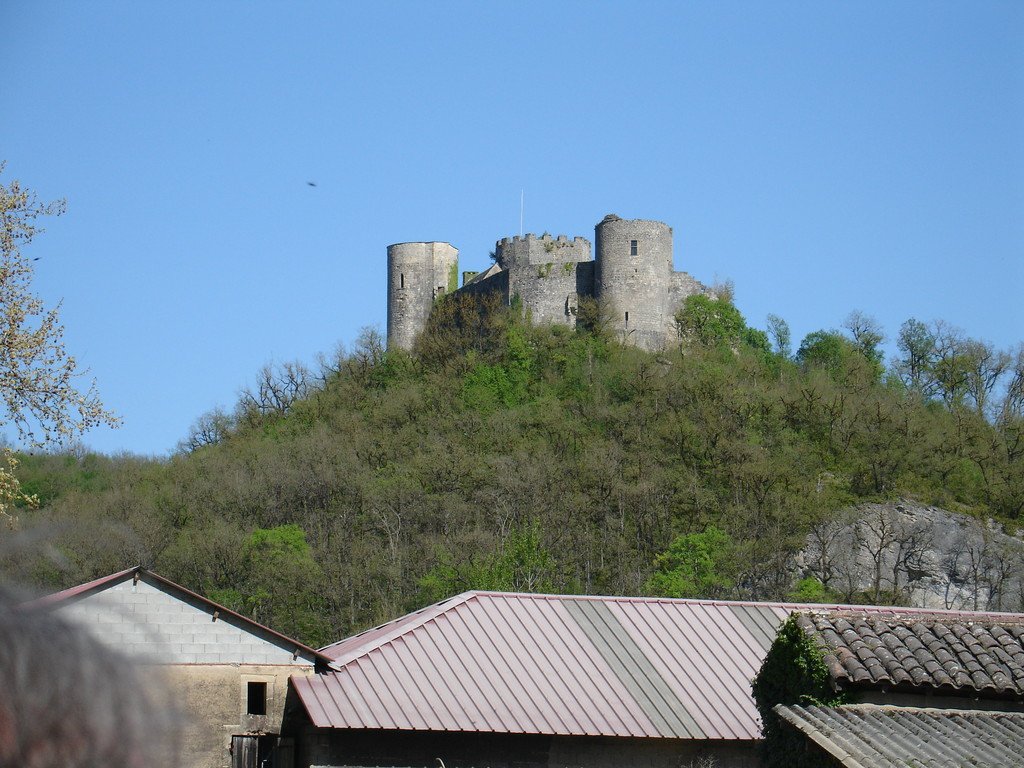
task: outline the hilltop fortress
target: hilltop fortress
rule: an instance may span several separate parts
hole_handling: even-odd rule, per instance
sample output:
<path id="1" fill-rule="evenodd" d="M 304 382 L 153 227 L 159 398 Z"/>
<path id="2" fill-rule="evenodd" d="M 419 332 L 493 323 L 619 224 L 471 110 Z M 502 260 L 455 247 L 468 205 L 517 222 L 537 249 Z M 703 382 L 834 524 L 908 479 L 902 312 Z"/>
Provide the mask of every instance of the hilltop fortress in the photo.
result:
<path id="1" fill-rule="evenodd" d="M 591 257 L 591 243 L 583 237 L 525 235 L 502 239 L 496 244 L 494 265 L 482 273 L 464 272 L 462 288 L 458 287 L 458 250 L 445 242 L 400 243 L 388 247 L 387 345 L 409 350 L 425 326 L 435 300 L 451 292 L 499 293 L 507 305 L 518 297 L 533 323 L 575 326 L 579 301 L 585 297 L 599 300 L 610 317 L 610 328 L 627 343 L 649 350 L 662 349 L 676 337 L 674 316 L 689 295 L 712 292 L 687 273 L 673 270 L 673 230 L 664 223 L 647 220 L 625 220 L 610 214 L 595 226 L 596 253 Z"/>

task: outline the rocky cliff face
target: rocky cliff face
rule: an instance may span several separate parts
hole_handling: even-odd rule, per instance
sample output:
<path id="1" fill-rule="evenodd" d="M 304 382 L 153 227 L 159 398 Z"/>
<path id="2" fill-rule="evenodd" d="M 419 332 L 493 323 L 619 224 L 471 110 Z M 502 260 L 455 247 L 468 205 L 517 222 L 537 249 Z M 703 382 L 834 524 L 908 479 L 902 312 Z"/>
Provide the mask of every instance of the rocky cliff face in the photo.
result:
<path id="1" fill-rule="evenodd" d="M 942 609 L 1024 611 L 1024 541 L 1017 530 L 1011 536 L 992 521 L 984 522 L 961 514 L 900 499 L 894 502 L 864 504 L 844 513 L 837 520 L 817 526 L 808 537 L 807 545 L 798 556 L 796 564 L 800 577 L 814 576 L 843 602 L 889 603 Z"/>

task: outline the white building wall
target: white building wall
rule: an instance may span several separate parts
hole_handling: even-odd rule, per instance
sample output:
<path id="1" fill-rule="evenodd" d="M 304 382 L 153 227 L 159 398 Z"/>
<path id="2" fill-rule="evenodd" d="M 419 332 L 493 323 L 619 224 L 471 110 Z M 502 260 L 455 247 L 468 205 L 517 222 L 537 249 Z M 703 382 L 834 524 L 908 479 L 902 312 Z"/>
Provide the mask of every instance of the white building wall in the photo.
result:
<path id="1" fill-rule="evenodd" d="M 221 617 L 215 619 L 211 613 L 204 611 L 141 580 L 134 584 L 130 579 L 61 607 L 60 613 L 90 630 L 103 642 L 129 655 L 162 664 L 236 664 L 312 666 L 308 660 L 293 657 L 292 651 L 278 646 L 259 637 Z"/>

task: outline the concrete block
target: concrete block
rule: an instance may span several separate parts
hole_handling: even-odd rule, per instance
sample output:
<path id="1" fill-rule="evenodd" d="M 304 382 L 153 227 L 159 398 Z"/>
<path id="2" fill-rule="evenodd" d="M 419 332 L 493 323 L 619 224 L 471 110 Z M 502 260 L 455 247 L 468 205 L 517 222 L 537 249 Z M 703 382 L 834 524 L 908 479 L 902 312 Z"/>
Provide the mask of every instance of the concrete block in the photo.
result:
<path id="1" fill-rule="evenodd" d="M 86 626 L 109 627 L 118 627 L 129 623 L 127 618 L 121 614 L 101 614 L 83 620 L 79 622 Z"/>
<path id="2" fill-rule="evenodd" d="M 216 644 L 218 638 L 215 630 L 208 626 L 192 625 L 191 627 L 191 631 L 197 642 L 200 642 L 206 644 Z"/>

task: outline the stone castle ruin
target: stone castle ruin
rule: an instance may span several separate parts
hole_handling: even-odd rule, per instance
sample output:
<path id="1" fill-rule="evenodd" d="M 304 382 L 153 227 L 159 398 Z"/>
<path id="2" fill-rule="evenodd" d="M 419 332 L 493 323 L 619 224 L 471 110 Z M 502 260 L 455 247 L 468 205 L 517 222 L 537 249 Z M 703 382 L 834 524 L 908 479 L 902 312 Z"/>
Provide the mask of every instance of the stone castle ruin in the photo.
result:
<path id="1" fill-rule="evenodd" d="M 496 244 L 495 263 L 483 273 L 464 272 L 462 288 L 458 288 L 458 251 L 451 244 L 439 242 L 402 243 L 388 246 L 388 291 L 387 324 L 388 346 L 409 349 L 424 328 L 435 300 L 452 292 L 499 293 L 507 305 L 517 298 L 534 323 L 575 327 L 580 298 L 597 299 L 610 317 L 610 327 L 624 342 L 650 351 L 663 348 L 676 338 L 675 315 L 689 295 L 712 292 L 687 273 L 673 270 L 673 230 L 664 223 L 642 219 L 626 220 L 610 214 L 595 226 L 596 250 L 592 259 L 590 242 L 582 237 L 524 235 L 502 239 Z"/>

